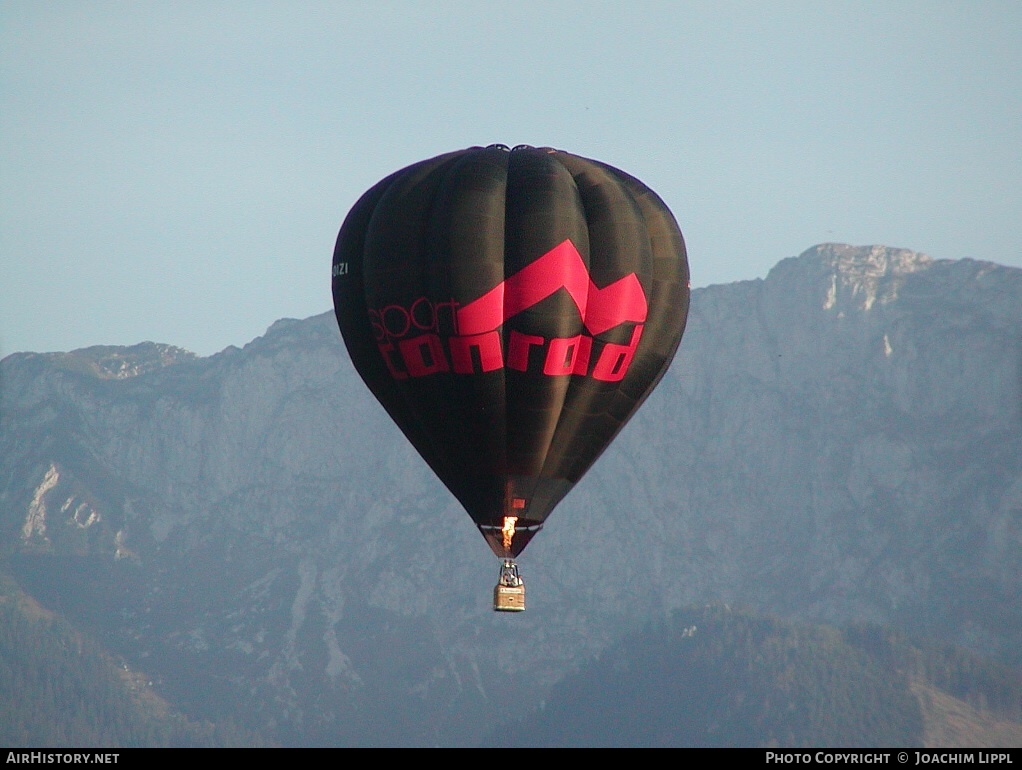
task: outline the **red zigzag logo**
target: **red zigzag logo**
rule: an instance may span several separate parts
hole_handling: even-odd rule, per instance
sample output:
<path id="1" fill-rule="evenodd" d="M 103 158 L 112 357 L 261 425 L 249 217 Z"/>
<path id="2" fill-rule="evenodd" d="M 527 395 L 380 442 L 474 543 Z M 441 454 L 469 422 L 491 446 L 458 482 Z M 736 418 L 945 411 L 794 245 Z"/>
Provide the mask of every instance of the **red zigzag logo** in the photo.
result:
<path id="1" fill-rule="evenodd" d="M 457 310 L 458 332 L 463 335 L 479 334 L 495 330 L 511 317 L 549 297 L 563 287 L 573 300 L 588 332 L 594 336 L 625 322 L 645 322 L 648 309 L 646 298 L 636 275 L 632 273 L 601 289 L 594 284 L 579 252 L 570 240 L 565 240 L 542 256 L 502 282 L 480 297 Z"/>

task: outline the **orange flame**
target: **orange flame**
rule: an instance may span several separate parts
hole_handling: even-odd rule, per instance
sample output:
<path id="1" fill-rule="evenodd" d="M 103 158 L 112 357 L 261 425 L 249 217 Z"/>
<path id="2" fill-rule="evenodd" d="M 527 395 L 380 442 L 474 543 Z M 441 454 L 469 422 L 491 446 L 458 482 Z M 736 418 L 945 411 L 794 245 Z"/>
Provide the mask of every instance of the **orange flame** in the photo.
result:
<path id="1" fill-rule="evenodd" d="M 515 527 L 518 517 L 510 516 L 505 516 L 502 530 L 503 540 L 503 547 L 506 551 L 510 550 L 513 536 L 515 532 Z"/>

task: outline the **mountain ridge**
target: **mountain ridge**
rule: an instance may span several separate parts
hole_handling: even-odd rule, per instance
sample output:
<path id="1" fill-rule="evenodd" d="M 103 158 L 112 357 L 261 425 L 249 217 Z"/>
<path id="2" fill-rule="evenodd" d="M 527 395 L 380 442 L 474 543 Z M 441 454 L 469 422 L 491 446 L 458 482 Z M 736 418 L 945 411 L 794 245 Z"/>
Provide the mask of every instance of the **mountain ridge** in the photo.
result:
<path id="1" fill-rule="evenodd" d="M 823 244 L 779 263 L 764 279 L 697 289 L 680 353 L 660 386 L 519 560 L 529 591 L 529 610 L 513 621 L 488 609 L 496 566 L 468 518 L 375 403 L 349 363 L 331 314 L 279 321 L 246 346 L 200 358 L 149 342 L 123 350 L 97 346 L 66 354 L 13 354 L 0 362 L 0 549 L 21 583 L 97 633 L 120 654 L 159 663 L 154 675 L 178 688 L 175 697 L 203 687 L 209 717 L 241 691 L 256 694 L 246 719 L 272 721 L 294 737 L 328 735 L 355 712 L 413 716 L 430 703 L 416 733 L 469 744 L 520 702 L 536 702 L 567 673 L 646 621 L 695 602 L 738 601 L 792 618 L 829 622 L 880 622 L 963 645 L 1020 666 L 1022 566 L 1022 270 L 977 261 L 937 261 L 905 250 Z M 55 580 L 70 568 L 89 581 Z"/>

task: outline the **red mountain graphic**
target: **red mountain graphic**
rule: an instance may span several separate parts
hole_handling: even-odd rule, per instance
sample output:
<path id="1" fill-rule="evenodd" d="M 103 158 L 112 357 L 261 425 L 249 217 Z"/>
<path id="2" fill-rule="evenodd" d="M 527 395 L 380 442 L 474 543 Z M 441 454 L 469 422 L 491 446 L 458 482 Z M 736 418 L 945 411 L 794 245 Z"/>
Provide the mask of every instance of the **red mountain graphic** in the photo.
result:
<path id="1" fill-rule="evenodd" d="M 516 314 L 533 306 L 563 287 L 571 296 L 589 333 L 594 336 L 625 322 L 645 322 L 648 307 L 646 298 L 636 275 L 631 273 L 601 289 L 594 284 L 580 254 L 570 240 L 565 240 L 537 259 L 478 298 L 457 310 L 458 335 L 481 334 L 495 330 Z"/>

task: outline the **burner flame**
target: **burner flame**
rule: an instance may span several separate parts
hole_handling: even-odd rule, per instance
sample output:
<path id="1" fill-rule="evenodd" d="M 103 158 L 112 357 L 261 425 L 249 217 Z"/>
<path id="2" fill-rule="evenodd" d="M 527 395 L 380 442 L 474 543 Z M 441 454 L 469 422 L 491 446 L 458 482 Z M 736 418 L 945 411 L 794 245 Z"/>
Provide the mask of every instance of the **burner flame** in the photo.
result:
<path id="1" fill-rule="evenodd" d="M 515 527 L 518 517 L 512 516 L 505 516 L 502 530 L 503 542 L 503 547 L 506 551 L 510 551 L 513 536 L 515 532 Z"/>

